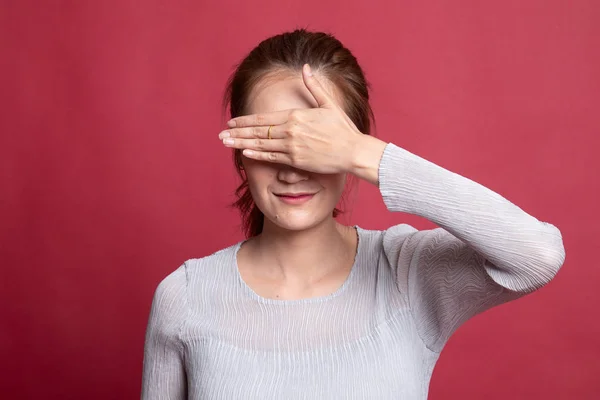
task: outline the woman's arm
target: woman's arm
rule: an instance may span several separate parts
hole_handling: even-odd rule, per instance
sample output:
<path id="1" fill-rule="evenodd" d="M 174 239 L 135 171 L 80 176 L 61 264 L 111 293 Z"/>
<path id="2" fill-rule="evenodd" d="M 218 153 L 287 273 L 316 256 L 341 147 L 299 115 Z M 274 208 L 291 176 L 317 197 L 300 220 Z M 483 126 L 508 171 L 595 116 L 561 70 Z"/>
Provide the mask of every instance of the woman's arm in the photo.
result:
<path id="1" fill-rule="evenodd" d="M 360 164 L 355 173 L 361 178 L 378 185 L 384 201 L 390 211 L 411 213 L 428 219 L 441 227 L 433 230 L 419 231 L 407 225 L 394 226 L 385 232 L 384 248 L 390 263 L 394 268 L 399 289 L 406 293 L 419 333 L 425 344 L 431 351 L 440 351 L 449 337 L 460 325 L 473 316 L 489 308 L 520 297 L 541 287 L 552 279 L 564 262 L 565 252 L 560 231 L 553 225 L 538 220 L 493 191 L 469 179 L 445 169 L 392 144 L 385 144 L 374 138 L 365 138 L 355 158 Z"/>
<path id="2" fill-rule="evenodd" d="M 185 293 L 186 287 L 185 265 L 182 266 L 165 278 L 158 286 L 154 295 L 146 333 L 144 353 L 142 391 L 141 400 L 161 399 L 182 400 L 187 397 L 186 377 L 184 365 L 183 346 L 179 337 L 180 330 L 187 314 L 186 299 Z"/>
<path id="3" fill-rule="evenodd" d="M 480 184 L 428 161 L 391 143 L 386 145 L 378 139 L 365 136 L 356 149 L 356 165 L 352 171 L 357 176 L 379 186 L 384 202 L 390 211 L 411 213 L 428 219 L 470 246 L 491 263 L 486 269 L 492 279 L 508 289 L 525 292 L 537 289 L 549 281 L 563 264 L 565 256 L 561 233 L 554 225 L 540 221 L 498 194 Z"/>

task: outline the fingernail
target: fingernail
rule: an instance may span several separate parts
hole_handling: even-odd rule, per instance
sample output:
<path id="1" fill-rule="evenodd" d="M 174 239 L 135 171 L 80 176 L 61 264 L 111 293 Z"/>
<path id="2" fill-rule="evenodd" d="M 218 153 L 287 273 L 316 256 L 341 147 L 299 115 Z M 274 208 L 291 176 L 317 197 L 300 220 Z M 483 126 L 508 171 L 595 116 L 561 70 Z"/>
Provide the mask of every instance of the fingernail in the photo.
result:
<path id="1" fill-rule="evenodd" d="M 224 131 L 220 133 L 219 136 L 220 139 L 223 139 L 231 136 L 229 132 L 228 131 Z"/>
<path id="2" fill-rule="evenodd" d="M 231 120 L 227 122 L 227 125 L 231 128 L 235 127 L 236 126 L 236 122 L 233 120 Z"/>
<path id="3" fill-rule="evenodd" d="M 248 149 L 244 149 L 243 152 L 244 155 L 249 156 L 249 157 L 254 155 L 254 152 L 253 151 Z"/>
<path id="4" fill-rule="evenodd" d="M 222 140 L 225 145 L 232 145 L 234 144 L 234 140 L 230 138 L 226 138 Z"/>
<path id="5" fill-rule="evenodd" d="M 307 75 L 308 76 L 312 76 L 312 72 L 311 68 L 309 64 L 305 64 L 304 68 Z"/>

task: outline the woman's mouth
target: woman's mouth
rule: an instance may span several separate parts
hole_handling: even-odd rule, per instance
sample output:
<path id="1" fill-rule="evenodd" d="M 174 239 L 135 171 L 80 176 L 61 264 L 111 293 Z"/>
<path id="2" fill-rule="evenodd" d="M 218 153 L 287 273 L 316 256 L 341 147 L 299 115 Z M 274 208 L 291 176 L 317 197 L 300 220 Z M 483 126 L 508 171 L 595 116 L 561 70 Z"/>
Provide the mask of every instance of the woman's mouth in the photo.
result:
<path id="1" fill-rule="evenodd" d="M 290 193 L 285 193 L 281 194 L 276 194 L 276 198 L 277 197 L 283 202 L 289 204 L 302 204 L 308 201 L 313 197 L 314 197 L 314 193 L 300 193 L 296 194 Z"/>

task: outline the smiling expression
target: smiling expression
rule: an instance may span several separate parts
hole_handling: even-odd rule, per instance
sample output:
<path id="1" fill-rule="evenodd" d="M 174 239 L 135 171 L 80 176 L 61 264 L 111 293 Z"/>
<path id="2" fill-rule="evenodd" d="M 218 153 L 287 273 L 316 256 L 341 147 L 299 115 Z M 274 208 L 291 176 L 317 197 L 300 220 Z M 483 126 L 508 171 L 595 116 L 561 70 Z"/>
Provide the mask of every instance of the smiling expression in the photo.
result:
<path id="1" fill-rule="evenodd" d="M 332 212 L 341 197 L 346 181 L 346 174 L 318 174 L 294 168 L 286 165 L 254 160 L 242 157 L 250 191 L 255 203 L 265 216 L 265 227 L 271 223 L 288 230 L 303 230 L 317 225 L 332 217 Z M 246 114 L 266 113 L 292 109 L 304 109 L 318 107 L 316 102 L 304 84 L 301 75 L 283 75 L 279 74 L 264 79 L 255 86 L 249 96 Z M 326 84 L 324 79 L 319 80 Z"/>

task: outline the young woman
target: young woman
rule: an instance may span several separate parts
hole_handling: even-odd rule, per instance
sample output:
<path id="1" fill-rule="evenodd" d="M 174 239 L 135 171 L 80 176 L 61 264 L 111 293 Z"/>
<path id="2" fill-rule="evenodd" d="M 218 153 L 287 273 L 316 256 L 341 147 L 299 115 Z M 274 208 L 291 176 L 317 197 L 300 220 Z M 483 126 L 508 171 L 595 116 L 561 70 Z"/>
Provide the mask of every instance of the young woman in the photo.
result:
<path id="1" fill-rule="evenodd" d="M 492 190 L 426 160 L 398 146 L 369 136 L 372 116 L 364 74 L 351 53 L 331 35 L 300 30 L 265 39 L 243 60 L 230 80 L 226 97 L 232 117 L 226 130 L 218 134 L 224 145 L 234 149 L 234 162 L 242 179 L 237 202 L 249 238 L 209 256 L 188 261 L 157 285 L 146 335 L 142 399 L 426 399 L 433 367 L 450 335 L 467 319 L 491 307 L 518 298 L 543 286 L 553 278 L 566 258 L 560 231 L 554 226 L 536 219 Z M 348 173 L 377 186 L 389 211 L 422 215 L 440 228 L 420 231 L 404 223 L 382 231 L 345 226 L 334 219 Z"/>

